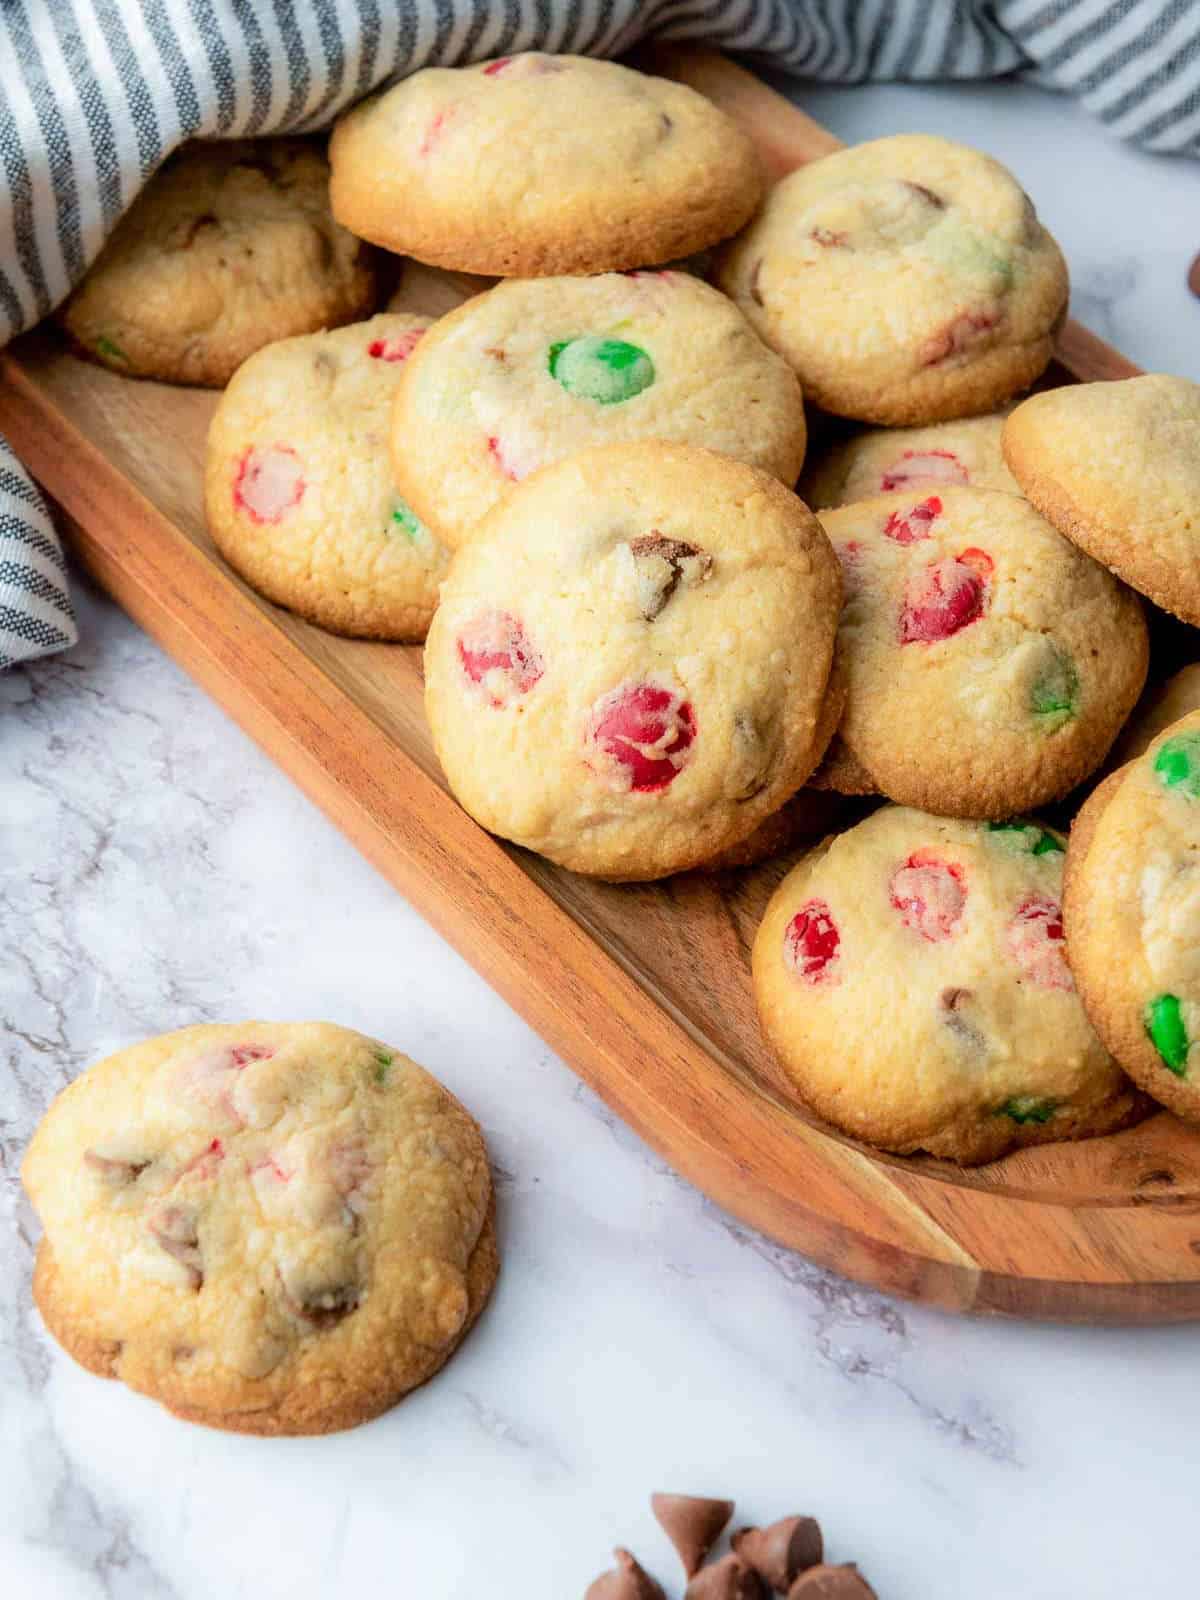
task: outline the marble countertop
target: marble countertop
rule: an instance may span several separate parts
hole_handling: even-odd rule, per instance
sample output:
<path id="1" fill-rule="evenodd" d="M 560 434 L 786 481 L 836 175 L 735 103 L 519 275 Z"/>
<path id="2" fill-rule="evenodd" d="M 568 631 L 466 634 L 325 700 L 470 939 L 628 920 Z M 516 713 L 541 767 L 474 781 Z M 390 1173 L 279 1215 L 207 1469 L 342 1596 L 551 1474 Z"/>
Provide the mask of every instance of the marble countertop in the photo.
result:
<path id="1" fill-rule="evenodd" d="M 14 1600 L 305 1600 L 360 1593 L 442 1600 L 482 1593 L 575 1600 L 621 1542 L 672 1583 L 675 1561 L 646 1504 L 651 1489 L 734 1495 L 747 1522 L 805 1510 L 822 1518 L 833 1560 L 857 1559 L 884 1600 L 1098 1600 L 1185 1593 L 1195 1562 L 1193 1459 L 1200 1426 L 1200 1329 L 1090 1330 L 964 1321 L 885 1299 L 818 1269 L 732 1220 L 677 1177 L 610 1114 L 169 660 L 115 608 L 77 583 L 82 642 L 74 652 L 0 677 L 0 1177 L 0 1591 Z M 120 1387 L 88 1377 L 48 1342 L 29 1304 L 33 1219 L 16 1186 L 18 1156 L 50 1096 L 88 1063 L 124 1043 L 190 1021 L 258 1016 L 332 1018 L 392 1041 L 435 1071 L 482 1119 L 497 1167 L 504 1268 L 494 1303 L 459 1355 L 431 1384 L 372 1426 L 324 1440 L 261 1442 L 189 1427 Z M 922 128 L 989 148 L 1019 172 L 1072 261 L 1075 313 L 1142 364 L 1200 378 L 1200 305 L 1185 292 L 1185 271 L 1200 242 L 1200 167 L 1121 149 L 1068 104 L 1031 88 L 798 90 L 802 104 L 848 139 Z"/>

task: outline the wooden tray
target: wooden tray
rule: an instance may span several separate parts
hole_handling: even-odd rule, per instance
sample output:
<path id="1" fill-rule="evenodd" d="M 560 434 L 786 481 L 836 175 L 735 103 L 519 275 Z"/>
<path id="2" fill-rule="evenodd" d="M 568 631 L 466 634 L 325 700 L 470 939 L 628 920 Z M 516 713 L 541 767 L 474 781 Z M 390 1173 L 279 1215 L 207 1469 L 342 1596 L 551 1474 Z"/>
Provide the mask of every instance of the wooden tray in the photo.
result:
<path id="1" fill-rule="evenodd" d="M 758 1035 L 746 952 L 764 903 L 788 862 L 719 878 L 695 874 L 650 887 L 607 887 L 572 876 L 484 834 L 446 794 L 422 715 L 420 650 L 336 639 L 257 598 L 220 563 L 204 532 L 201 492 L 203 440 L 214 399 L 209 393 L 127 381 L 74 359 L 51 333 L 32 333 L 2 357 L 0 426 L 66 514 L 79 560 L 327 812 L 382 872 L 630 1125 L 687 1177 L 734 1214 L 821 1263 L 884 1290 L 948 1308 L 1084 1321 L 1172 1321 L 1200 1315 L 1200 1139 L 1164 1113 L 1120 1136 L 1023 1152 L 973 1172 L 928 1159 L 887 1159 L 829 1131 L 791 1102 Z M 834 138 L 743 70 L 711 54 L 673 51 L 655 64 L 694 83 L 746 123 L 777 173 L 837 147 Z M 1069 324 L 1060 341 L 1061 379 L 1124 376 L 1137 370 L 1083 329 Z M 476 286 L 467 280 L 410 267 L 401 292 L 411 308 L 439 314 Z"/>

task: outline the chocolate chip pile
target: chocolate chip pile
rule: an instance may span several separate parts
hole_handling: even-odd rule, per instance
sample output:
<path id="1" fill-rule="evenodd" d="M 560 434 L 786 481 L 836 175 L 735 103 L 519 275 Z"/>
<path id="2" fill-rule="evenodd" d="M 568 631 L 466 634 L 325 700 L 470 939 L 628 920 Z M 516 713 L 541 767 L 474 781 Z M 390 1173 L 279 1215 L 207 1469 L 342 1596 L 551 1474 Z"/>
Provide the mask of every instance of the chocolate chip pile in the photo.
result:
<path id="1" fill-rule="evenodd" d="M 678 1551 L 687 1580 L 684 1600 L 768 1600 L 772 1593 L 786 1594 L 788 1600 L 876 1600 L 875 1592 L 854 1564 L 832 1565 L 825 1562 L 822 1529 L 812 1516 L 788 1516 L 764 1528 L 746 1527 L 733 1534 L 729 1552 L 705 1565 L 734 1512 L 734 1501 L 658 1493 L 651 1496 L 652 1512 Z M 666 1592 L 626 1548 L 615 1549 L 616 1567 L 602 1574 L 589 1587 L 584 1600 L 666 1600 Z"/>

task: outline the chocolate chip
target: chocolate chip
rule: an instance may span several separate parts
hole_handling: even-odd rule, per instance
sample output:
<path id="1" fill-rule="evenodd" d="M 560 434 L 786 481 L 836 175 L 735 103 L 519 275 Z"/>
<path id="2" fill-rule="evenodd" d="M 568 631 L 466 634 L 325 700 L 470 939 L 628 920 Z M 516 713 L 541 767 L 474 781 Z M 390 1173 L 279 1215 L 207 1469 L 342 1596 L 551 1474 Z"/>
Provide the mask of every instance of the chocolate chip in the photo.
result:
<path id="1" fill-rule="evenodd" d="M 211 213 L 205 213 L 193 220 L 186 228 L 178 241 L 178 249 L 188 249 L 192 248 L 199 233 L 207 228 L 219 227 L 218 217 Z"/>
<path id="2" fill-rule="evenodd" d="M 728 773 L 729 783 L 727 791 L 735 800 L 745 801 L 760 793 L 767 783 L 771 762 L 758 729 L 748 712 L 736 711 L 733 722 L 733 761 Z"/>
<path id="3" fill-rule="evenodd" d="M 1200 297 L 1200 254 L 1197 254 L 1192 263 L 1188 274 L 1187 281 L 1188 286 L 1193 295 Z"/>
<path id="4" fill-rule="evenodd" d="M 288 1293 L 289 1302 L 298 1315 L 322 1332 L 329 1329 L 358 1306 L 361 1292 L 356 1284 L 339 1284 L 328 1287 L 307 1289 L 301 1294 Z"/>
<path id="5" fill-rule="evenodd" d="M 689 1581 L 685 1594 L 685 1600 L 767 1600 L 768 1591 L 760 1576 L 735 1553 L 730 1551 L 725 1557 L 700 1571 Z"/>
<path id="6" fill-rule="evenodd" d="M 84 1162 L 108 1184 L 114 1187 L 123 1186 L 136 1180 L 150 1164 L 149 1160 L 139 1161 L 124 1158 L 108 1157 L 93 1148 L 84 1152 Z"/>
<path id="7" fill-rule="evenodd" d="M 586 1591 L 585 1600 L 665 1600 L 664 1590 L 641 1566 L 628 1550 L 618 1547 L 614 1551 L 617 1567 L 596 1578 Z"/>
<path id="8" fill-rule="evenodd" d="M 191 1288 L 198 1290 L 203 1283 L 202 1258 L 199 1243 L 195 1214 L 180 1206 L 167 1206 L 149 1221 L 148 1227 L 160 1247 L 184 1267 Z"/>
<path id="9" fill-rule="evenodd" d="M 674 1494 L 656 1493 L 651 1495 L 651 1509 L 678 1552 L 686 1574 L 690 1579 L 701 1566 L 733 1514 L 734 1505 L 732 1501 Z"/>
<path id="10" fill-rule="evenodd" d="M 788 1591 L 787 1600 L 878 1600 L 875 1592 L 852 1563 L 843 1566 L 818 1565 L 799 1576 Z"/>
<path id="11" fill-rule="evenodd" d="M 691 543 L 670 538 L 653 529 L 650 534 L 630 540 L 629 546 L 634 562 L 637 583 L 639 608 L 646 621 L 653 621 L 667 605 L 681 582 L 689 586 L 703 582 L 710 574 L 713 563 L 711 555 Z"/>
<path id="12" fill-rule="evenodd" d="M 764 1528 L 749 1528 L 739 1531 L 732 1540 L 735 1551 L 748 1563 L 776 1590 L 784 1593 L 800 1573 L 819 1564 L 823 1556 L 823 1536 L 818 1522 L 811 1517 L 798 1515 L 782 1519 Z"/>
<path id="13" fill-rule="evenodd" d="M 973 1000 L 974 992 L 968 988 L 950 987 L 942 990 L 939 997 L 940 1017 L 943 1023 L 962 1045 L 976 1051 L 983 1051 L 986 1047 L 985 1037 L 977 1025 L 964 1014 L 963 1008 Z"/>
<path id="14" fill-rule="evenodd" d="M 916 192 L 928 203 L 937 209 L 945 209 L 946 202 L 935 192 L 922 184 L 906 180 L 908 187 Z"/>

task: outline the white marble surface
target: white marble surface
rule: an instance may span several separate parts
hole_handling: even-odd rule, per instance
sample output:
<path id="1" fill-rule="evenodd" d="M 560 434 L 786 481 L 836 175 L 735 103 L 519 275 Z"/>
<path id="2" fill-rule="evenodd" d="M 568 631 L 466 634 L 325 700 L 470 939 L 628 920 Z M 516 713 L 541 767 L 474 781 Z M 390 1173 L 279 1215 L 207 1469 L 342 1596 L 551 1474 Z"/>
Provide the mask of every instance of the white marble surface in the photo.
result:
<path id="1" fill-rule="evenodd" d="M 953 1320 L 859 1290 L 754 1235 L 702 1199 L 621 1126 L 169 661 L 119 613 L 80 588 L 82 645 L 70 655 L 0 677 L 0 1125 L 4 1219 L 0 1240 L 0 1593 L 15 1600 L 311 1599 L 363 1593 L 441 1600 L 483 1593 L 574 1600 L 621 1540 L 673 1581 L 673 1559 L 645 1504 L 652 1488 L 732 1493 L 747 1520 L 809 1509 L 823 1518 L 834 1559 L 858 1558 L 885 1600 L 1122 1600 L 1195 1591 L 1194 1461 L 1200 1424 L 1200 1330 L 1088 1331 Z M 393 1041 L 434 1069 L 482 1118 L 498 1168 L 505 1267 L 493 1307 L 441 1377 L 375 1425 L 328 1440 L 266 1443 L 192 1429 L 118 1386 L 89 1378 L 46 1341 L 27 1297 L 33 1220 L 17 1193 L 16 1164 L 50 1094 L 103 1052 L 184 1021 L 257 1015 L 333 1017 Z M 850 139 L 902 128 L 941 130 L 993 149 L 1021 172 L 1073 261 L 1078 312 L 1142 363 L 1200 376 L 1200 308 L 1182 285 L 1200 234 L 1200 169 L 1118 149 L 1063 103 L 1026 88 L 978 90 L 871 89 L 803 94 L 811 109 Z"/>

